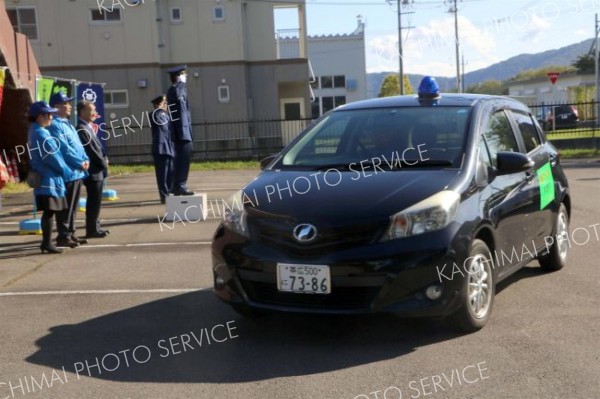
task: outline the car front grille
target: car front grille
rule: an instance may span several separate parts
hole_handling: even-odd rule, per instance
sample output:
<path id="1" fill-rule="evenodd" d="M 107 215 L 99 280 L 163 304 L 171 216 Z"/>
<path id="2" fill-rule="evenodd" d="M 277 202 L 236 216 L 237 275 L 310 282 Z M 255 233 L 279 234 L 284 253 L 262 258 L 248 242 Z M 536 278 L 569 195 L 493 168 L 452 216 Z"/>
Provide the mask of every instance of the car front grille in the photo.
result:
<path id="1" fill-rule="evenodd" d="M 291 255 L 304 258 L 322 255 L 327 252 L 351 248 L 372 242 L 381 235 L 385 227 L 379 222 L 374 222 L 354 225 L 332 226 L 324 226 L 316 225 L 318 232 L 317 238 L 309 243 L 299 243 L 293 236 L 293 230 L 298 222 L 287 220 L 264 218 L 257 218 L 249 221 L 252 236 L 264 244 L 277 248 Z"/>

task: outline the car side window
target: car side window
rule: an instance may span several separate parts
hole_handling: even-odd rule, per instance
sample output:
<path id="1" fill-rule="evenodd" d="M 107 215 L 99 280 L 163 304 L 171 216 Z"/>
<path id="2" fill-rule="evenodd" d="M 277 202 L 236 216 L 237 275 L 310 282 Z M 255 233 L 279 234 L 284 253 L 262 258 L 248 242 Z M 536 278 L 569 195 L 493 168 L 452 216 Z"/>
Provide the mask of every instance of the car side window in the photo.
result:
<path id="1" fill-rule="evenodd" d="M 532 151 L 536 148 L 541 145 L 541 140 L 537 130 L 532 119 L 529 115 L 518 112 L 512 112 L 512 113 L 519 128 L 519 130 L 524 142 L 526 151 L 528 153 Z"/>
<path id="2" fill-rule="evenodd" d="M 483 134 L 487 145 L 493 166 L 497 168 L 497 152 L 506 151 L 518 152 L 519 150 L 516 139 L 508 118 L 504 111 L 498 111 L 491 116 L 486 126 Z"/>

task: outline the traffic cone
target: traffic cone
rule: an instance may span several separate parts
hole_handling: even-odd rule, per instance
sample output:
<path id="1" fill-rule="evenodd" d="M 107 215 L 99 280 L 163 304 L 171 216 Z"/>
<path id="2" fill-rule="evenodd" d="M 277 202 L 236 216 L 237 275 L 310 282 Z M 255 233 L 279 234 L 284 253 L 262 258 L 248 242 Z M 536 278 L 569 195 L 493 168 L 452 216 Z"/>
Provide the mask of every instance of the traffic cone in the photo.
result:
<path id="1" fill-rule="evenodd" d="M 118 194 L 117 196 L 117 191 L 113 189 L 109 189 L 107 180 L 104 180 L 104 187 L 102 195 L 102 199 L 108 201 L 115 201 L 119 199 Z"/>
<path id="2" fill-rule="evenodd" d="M 42 235 L 41 220 L 37 218 L 37 207 L 36 202 L 34 197 L 33 206 L 33 219 L 29 219 L 23 220 L 19 222 L 19 235 Z"/>
<path id="3" fill-rule="evenodd" d="M 11 161 L 11 165 L 13 170 L 13 176 L 15 183 L 20 183 L 20 179 L 18 167 L 16 159 L 16 156 L 13 154 Z"/>

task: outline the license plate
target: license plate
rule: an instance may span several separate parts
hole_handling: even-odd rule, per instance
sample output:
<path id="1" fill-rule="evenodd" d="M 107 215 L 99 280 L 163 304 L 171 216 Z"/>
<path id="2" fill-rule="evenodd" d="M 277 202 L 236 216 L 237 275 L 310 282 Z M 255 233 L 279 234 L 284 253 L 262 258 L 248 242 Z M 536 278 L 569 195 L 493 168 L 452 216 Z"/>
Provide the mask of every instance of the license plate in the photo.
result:
<path id="1" fill-rule="evenodd" d="M 323 265 L 305 265 L 297 264 L 277 263 L 277 285 L 279 291 L 299 293 L 320 294 L 329 294 L 331 291 L 331 279 L 329 266 Z"/>
<path id="2" fill-rule="evenodd" d="M 568 117 L 568 115 L 561 115 L 560 118 L 564 120 L 566 120 Z"/>

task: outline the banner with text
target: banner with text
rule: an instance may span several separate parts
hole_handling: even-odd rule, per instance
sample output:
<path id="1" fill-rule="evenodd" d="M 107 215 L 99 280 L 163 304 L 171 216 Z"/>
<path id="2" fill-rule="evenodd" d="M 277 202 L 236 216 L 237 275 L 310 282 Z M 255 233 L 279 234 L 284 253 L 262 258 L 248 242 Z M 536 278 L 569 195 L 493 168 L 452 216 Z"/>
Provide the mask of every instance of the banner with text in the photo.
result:
<path id="1" fill-rule="evenodd" d="M 104 122 L 104 92 L 102 84 L 86 83 L 80 83 L 77 87 L 77 94 L 76 98 L 77 102 L 82 101 L 88 101 L 94 103 L 96 107 L 96 111 L 98 115 L 97 119 L 95 119 L 93 123 L 98 126 Z M 106 154 L 106 144 L 110 134 L 106 131 L 101 130 L 96 132 L 102 144 L 104 153 Z"/>
<path id="2" fill-rule="evenodd" d="M 73 93 L 73 82 L 69 80 L 56 79 L 52 78 L 42 77 L 38 77 L 36 87 L 36 101 L 45 101 L 49 103 L 51 95 L 62 91 L 66 96 L 71 97 Z"/>

